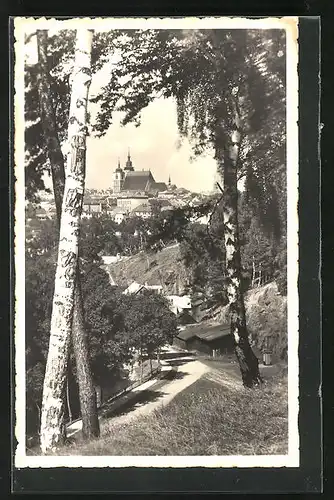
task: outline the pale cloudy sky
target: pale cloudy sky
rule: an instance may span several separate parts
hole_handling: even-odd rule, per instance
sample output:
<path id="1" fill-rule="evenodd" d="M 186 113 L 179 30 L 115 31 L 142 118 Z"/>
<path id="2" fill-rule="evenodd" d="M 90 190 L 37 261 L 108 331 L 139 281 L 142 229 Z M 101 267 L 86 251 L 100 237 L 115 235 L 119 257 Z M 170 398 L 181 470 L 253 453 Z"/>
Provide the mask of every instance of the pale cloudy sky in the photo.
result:
<path id="1" fill-rule="evenodd" d="M 135 170 L 150 169 L 156 181 L 167 182 L 170 174 L 173 183 L 180 187 L 184 187 L 192 191 L 199 192 L 211 191 L 214 187 L 216 171 L 216 164 L 210 152 L 191 161 L 191 148 L 188 141 L 184 141 L 181 147 L 177 147 L 179 140 L 177 125 L 176 105 L 172 99 L 159 99 L 149 105 L 142 113 L 141 125 L 137 127 L 131 124 L 124 127 L 120 126 L 120 115 L 115 113 L 114 122 L 105 136 L 101 138 L 91 137 L 87 138 L 87 169 L 86 188 L 108 189 L 112 187 L 112 174 L 117 165 L 119 157 L 123 168 L 126 160 L 128 148 L 129 148 Z M 110 69 L 106 66 L 93 76 L 90 91 L 90 96 L 95 95 L 107 83 Z M 33 64 L 37 62 L 37 53 L 36 36 L 25 46 L 27 63 Z M 97 109 L 97 105 L 90 104 L 90 110 L 93 120 Z M 117 64 L 117 56 L 112 59 L 113 64 Z M 48 186 L 51 179 L 45 179 Z M 69 67 L 74 63 L 70 60 Z"/>
<path id="2" fill-rule="evenodd" d="M 115 122 L 110 128 L 105 137 L 99 138 L 89 137 L 87 143 L 87 187 L 104 189 L 112 186 L 112 173 L 117 166 L 118 158 L 120 158 L 121 166 L 124 167 L 129 147 L 135 170 L 150 169 L 156 181 L 167 182 L 170 174 L 172 182 L 179 187 L 183 187 L 196 192 L 210 191 L 213 187 L 215 178 L 216 164 L 210 153 L 191 162 L 191 148 L 187 140 L 179 149 L 177 146 L 179 137 L 177 129 L 176 112 L 176 107 L 173 100 L 159 99 L 148 106 L 142 113 L 141 125 L 137 128 L 132 124 L 121 127 L 119 121 L 119 116 L 115 116 Z"/>

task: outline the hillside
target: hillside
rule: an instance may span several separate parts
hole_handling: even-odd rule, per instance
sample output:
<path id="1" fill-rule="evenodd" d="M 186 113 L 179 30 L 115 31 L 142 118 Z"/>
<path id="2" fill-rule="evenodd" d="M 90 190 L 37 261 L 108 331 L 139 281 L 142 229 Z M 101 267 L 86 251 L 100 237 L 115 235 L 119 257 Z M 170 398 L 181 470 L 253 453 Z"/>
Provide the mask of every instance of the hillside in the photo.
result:
<path id="1" fill-rule="evenodd" d="M 265 340 L 266 336 L 270 336 L 274 357 L 273 361 L 287 359 L 287 297 L 280 294 L 277 287 L 276 283 L 272 282 L 261 287 L 248 291 L 245 297 L 246 315 L 248 328 L 256 349 L 262 351 L 265 345 Z M 220 322 L 226 321 L 228 312 L 226 307 L 222 308 L 217 308 L 214 315 L 214 319 Z"/>
<path id="2" fill-rule="evenodd" d="M 133 281 L 143 284 L 154 285 L 162 285 L 165 293 L 183 293 L 188 281 L 188 272 L 182 260 L 178 244 L 164 248 L 161 252 L 149 255 L 145 252 L 141 252 L 135 255 L 105 266 L 117 286 L 126 287 Z M 263 350 L 266 336 L 270 336 L 274 357 L 274 361 L 287 359 L 287 297 L 280 294 L 274 281 L 261 287 L 251 290 L 246 293 L 245 299 L 247 322 L 254 344 L 254 348 L 259 352 Z M 218 306 L 200 313 L 201 322 L 206 321 L 222 323 L 228 321 L 228 312 L 226 307 Z"/>
<path id="3" fill-rule="evenodd" d="M 163 285 L 165 293 L 182 293 L 188 281 L 188 273 L 183 263 L 180 252 L 179 245 L 174 245 L 165 248 L 161 251 L 154 254 L 148 254 L 145 252 L 141 252 L 133 256 L 125 258 L 115 263 L 106 265 L 105 267 L 117 286 L 126 287 L 134 281 L 136 281 L 141 284 L 156 285 Z"/>

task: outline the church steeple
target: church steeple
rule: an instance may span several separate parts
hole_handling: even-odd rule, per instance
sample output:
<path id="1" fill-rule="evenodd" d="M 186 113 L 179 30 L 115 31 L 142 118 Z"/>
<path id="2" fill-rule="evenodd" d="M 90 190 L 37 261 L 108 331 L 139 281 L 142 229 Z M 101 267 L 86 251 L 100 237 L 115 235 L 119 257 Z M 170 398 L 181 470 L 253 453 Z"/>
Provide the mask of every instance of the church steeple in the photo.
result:
<path id="1" fill-rule="evenodd" d="M 122 170 L 120 164 L 120 160 L 118 157 L 118 165 L 116 171 L 117 172 L 122 172 Z"/>
<path id="2" fill-rule="evenodd" d="M 169 174 L 168 184 L 168 188 L 171 188 L 171 177 Z"/>
<path id="3" fill-rule="evenodd" d="M 130 155 L 130 150 L 128 150 L 128 158 L 126 162 L 126 165 L 124 170 L 127 171 L 134 171 L 134 169 Z"/>
<path id="4" fill-rule="evenodd" d="M 124 173 L 121 167 L 120 163 L 120 159 L 118 157 L 118 165 L 113 174 L 113 192 L 116 193 L 120 193 L 120 192 L 122 189 L 123 184 L 124 180 Z"/>

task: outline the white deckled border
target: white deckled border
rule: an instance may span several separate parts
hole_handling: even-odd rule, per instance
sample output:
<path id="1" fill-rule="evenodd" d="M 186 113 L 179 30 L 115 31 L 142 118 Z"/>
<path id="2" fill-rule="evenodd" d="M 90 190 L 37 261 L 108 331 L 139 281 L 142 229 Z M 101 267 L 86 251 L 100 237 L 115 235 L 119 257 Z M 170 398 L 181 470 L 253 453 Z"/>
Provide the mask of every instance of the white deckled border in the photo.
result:
<path id="1" fill-rule="evenodd" d="M 290 17 L 257 19 L 208 17 L 204 18 L 79 18 L 63 20 L 16 17 L 14 21 L 15 49 L 15 152 L 14 156 L 15 166 L 15 283 L 15 413 L 16 417 L 15 434 L 18 443 L 15 452 L 15 464 L 16 468 L 85 467 L 200 467 L 299 467 L 298 395 L 298 384 L 299 369 L 298 350 L 299 325 L 298 320 L 299 303 L 298 292 L 298 215 L 297 211 L 298 195 L 298 76 L 297 68 L 298 58 L 298 17 Z M 38 29 L 48 29 L 55 31 L 62 29 L 76 29 L 83 26 L 99 31 L 107 31 L 114 29 L 286 29 L 287 48 L 287 159 L 288 261 L 288 392 L 289 414 L 289 446 L 288 455 L 276 456 L 189 456 L 120 457 L 106 456 L 27 456 L 25 448 L 25 246 L 24 131 L 24 36 Z"/>

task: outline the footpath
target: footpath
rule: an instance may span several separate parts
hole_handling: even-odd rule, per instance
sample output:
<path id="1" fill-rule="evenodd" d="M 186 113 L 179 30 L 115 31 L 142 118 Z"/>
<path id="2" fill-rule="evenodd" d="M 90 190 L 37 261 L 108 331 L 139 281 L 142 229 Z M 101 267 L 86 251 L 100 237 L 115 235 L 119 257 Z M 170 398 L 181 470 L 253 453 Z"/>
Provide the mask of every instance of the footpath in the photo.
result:
<path id="1" fill-rule="evenodd" d="M 145 382 L 133 388 L 126 390 L 120 395 L 110 399 L 111 400 L 105 402 L 99 409 L 99 419 L 104 418 L 107 413 L 111 417 L 113 412 L 115 412 L 127 407 L 137 400 L 140 393 L 148 390 L 152 390 L 156 389 L 168 381 L 173 379 L 177 372 L 178 368 L 177 366 L 170 366 L 167 361 L 161 360 L 160 364 L 161 366 L 159 371 L 151 378 Z M 70 437 L 82 430 L 82 420 L 79 419 L 74 421 L 66 426 L 66 433 L 67 437 Z"/>

